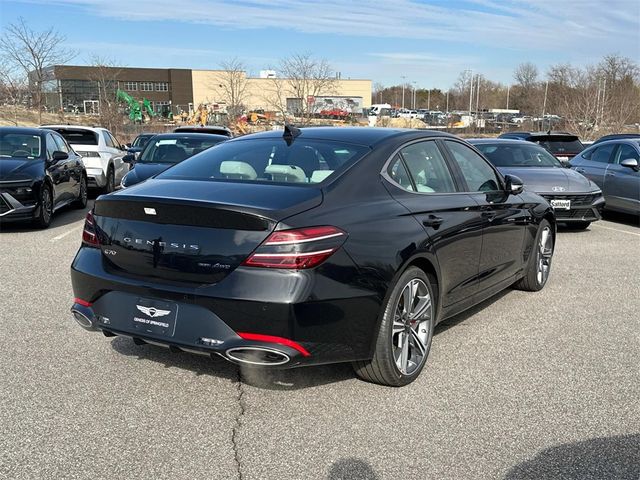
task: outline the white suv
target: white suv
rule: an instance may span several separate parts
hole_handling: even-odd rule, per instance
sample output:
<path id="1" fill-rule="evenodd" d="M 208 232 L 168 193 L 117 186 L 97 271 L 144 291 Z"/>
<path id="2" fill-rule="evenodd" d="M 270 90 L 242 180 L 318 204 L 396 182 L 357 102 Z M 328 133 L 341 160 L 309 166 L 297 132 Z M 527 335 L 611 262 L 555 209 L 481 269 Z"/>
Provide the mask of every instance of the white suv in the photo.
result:
<path id="1" fill-rule="evenodd" d="M 41 127 L 59 132 L 77 153 L 83 157 L 88 179 L 88 186 L 101 189 L 105 194 L 114 190 L 120 183 L 125 174 L 129 171 L 129 165 L 122 160 L 123 156 L 127 153 L 125 148 L 118 141 L 107 129 L 72 125 L 46 125 Z"/>

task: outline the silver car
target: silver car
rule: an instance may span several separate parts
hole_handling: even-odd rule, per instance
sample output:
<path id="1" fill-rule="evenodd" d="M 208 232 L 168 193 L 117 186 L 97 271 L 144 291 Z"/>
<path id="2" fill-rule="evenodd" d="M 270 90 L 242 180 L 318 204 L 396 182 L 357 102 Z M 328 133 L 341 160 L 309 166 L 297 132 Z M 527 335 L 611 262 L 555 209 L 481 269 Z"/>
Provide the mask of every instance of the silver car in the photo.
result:
<path id="1" fill-rule="evenodd" d="M 640 139 L 619 139 L 600 142 L 586 149 L 572 159 L 570 163 L 572 169 L 584 175 L 598 185 L 603 191 L 606 202 L 605 209 L 636 215 L 640 215 Z"/>

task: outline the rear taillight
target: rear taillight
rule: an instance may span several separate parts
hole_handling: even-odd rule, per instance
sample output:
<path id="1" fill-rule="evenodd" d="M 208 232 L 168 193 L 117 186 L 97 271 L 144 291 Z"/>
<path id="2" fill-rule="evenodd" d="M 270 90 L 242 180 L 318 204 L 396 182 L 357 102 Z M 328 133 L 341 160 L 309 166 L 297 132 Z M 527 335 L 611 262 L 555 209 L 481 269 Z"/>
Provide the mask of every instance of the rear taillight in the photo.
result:
<path id="1" fill-rule="evenodd" d="M 93 216 L 92 211 L 89 211 L 86 216 L 82 236 L 82 243 L 87 246 L 92 247 L 99 247 L 99 243 L 96 230 L 94 217 Z"/>
<path id="2" fill-rule="evenodd" d="M 336 227 L 328 226 L 320 226 L 273 232 L 242 264 L 246 266 L 268 268 L 295 269 L 306 269 L 315 267 L 323 262 L 333 254 L 343 244 L 347 237 L 346 233 Z"/>

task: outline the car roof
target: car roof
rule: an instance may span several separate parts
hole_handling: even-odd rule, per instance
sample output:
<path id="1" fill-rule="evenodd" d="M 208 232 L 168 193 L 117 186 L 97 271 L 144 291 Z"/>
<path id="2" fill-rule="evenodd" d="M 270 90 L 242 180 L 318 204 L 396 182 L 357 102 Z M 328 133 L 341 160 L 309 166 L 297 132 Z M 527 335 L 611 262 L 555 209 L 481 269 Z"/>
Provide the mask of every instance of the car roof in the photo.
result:
<path id="1" fill-rule="evenodd" d="M 617 138 L 595 142 L 587 147 L 585 150 L 604 145 L 613 144 L 626 144 L 638 147 L 640 144 L 640 137 L 633 137 L 631 138 Z"/>
<path id="2" fill-rule="evenodd" d="M 71 125 L 67 124 L 65 125 L 43 125 L 38 128 L 47 129 L 65 129 L 82 130 L 86 130 L 95 132 L 102 131 L 109 131 L 102 127 L 93 127 L 82 125 Z"/>
<path id="3" fill-rule="evenodd" d="M 475 138 L 471 139 L 466 139 L 469 143 L 474 144 L 503 144 L 507 145 L 509 144 L 514 145 L 512 144 L 518 145 L 518 144 L 540 148 L 543 148 L 536 144 L 522 139 L 512 138 Z"/>
<path id="4" fill-rule="evenodd" d="M 404 136 L 425 137 L 434 137 L 459 138 L 451 134 L 434 130 L 372 127 L 305 127 L 300 129 L 301 132 L 299 138 L 307 138 L 317 140 L 323 140 L 340 142 L 372 146 L 380 142 L 391 138 Z M 277 138 L 283 136 L 283 130 L 271 130 L 247 135 L 233 139 L 233 142 L 259 138 Z"/>
<path id="5" fill-rule="evenodd" d="M 43 133 L 42 129 L 34 127 L 18 127 L 6 126 L 4 127 L 0 127 L 0 132 L 5 133 L 10 132 L 22 134 L 39 135 Z"/>
<path id="6" fill-rule="evenodd" d="M 627 133 L 623 134 L 613 134 L 605 135 L 601 137 L 594 141 L 594 145 L 596 143 L 600 143 L 606 141 L 612 140 L 633 139 L 640 139 L 640 134 L 630 133 Z"/>
<path id="7" fill-rule="evenodd" d="M 500 135 L 499 137 L 508 138 L 508 136 L 515 137 L 520 137 L 524 138 L 529 137 L 536 137 L 565 136 L 569 136 L 578 138 L 578 136 L 574 134 L 568 132 L 554 131 L 542 131 L 538 132 L 507 132 Z"/>
<path id="8" fill-rule="evenodd" d="M 229 140 L 229 136 L 210 133 L 204 133 L 182 132 L 170 132 L 168 133 L 152 134 L 153 138 L 164 139 L 182 138 L 205 139 L 214 139 Z"/>

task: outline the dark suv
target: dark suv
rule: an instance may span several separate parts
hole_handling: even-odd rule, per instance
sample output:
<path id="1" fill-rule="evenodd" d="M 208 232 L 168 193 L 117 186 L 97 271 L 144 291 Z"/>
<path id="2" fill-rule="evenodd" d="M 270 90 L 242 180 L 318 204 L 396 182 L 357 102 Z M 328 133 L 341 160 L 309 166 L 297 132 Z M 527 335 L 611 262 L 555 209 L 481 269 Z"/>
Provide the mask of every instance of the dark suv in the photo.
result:
<path id="1" fill-rule="evenodd" d="M 565 164 L 585 148 L 578 136 L 565 132 L 510 132 L 502 134 L 497 138 L 516 139 L 529 141 L 538 144 L 542 146 L 559 160 Z"/>

